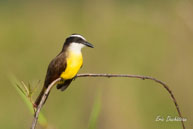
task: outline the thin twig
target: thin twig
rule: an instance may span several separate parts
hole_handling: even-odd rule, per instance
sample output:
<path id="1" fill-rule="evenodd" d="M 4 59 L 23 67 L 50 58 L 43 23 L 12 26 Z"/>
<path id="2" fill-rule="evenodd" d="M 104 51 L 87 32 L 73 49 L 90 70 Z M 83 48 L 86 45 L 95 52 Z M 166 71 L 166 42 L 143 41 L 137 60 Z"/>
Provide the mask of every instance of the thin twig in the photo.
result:
<path id="1" fill-rule="evenodd" d="M 26 92 L 28 96 L 29 94 L 29 90 L 23 81 L 21 81 L 23 88 L 24 86 L 25 94 Z"/>
<path id="2" fill-rule="evenodd" d="M 136 78 L 143 79 L 143 80 L 147 79 L 152 80 L 160 84 L 167 90 L 171 97 L 174 103 L 178 113 L 179 117 L 183 118 L 182 117 L 182 116 L 178 105 L 173 93 L 172 92 L 166 83 L 164 83 L 164 82 L 152 77 L 148 76 L 135 75 L 121 74 L 94 74 L 86 73 L 84 74 L 78 74 L 77 77 L 121 77 Z M 181 121 L 183 129 L 185 129 L 185 126 L 183 120 Z"/>
<path id="3" fill-rule="evenodd" d="M 58 83 L 61 79 L 62 78 L 57 78 L 59 79 L 54 80 L 48 87 L 43 95 L 39 105 L 38 106 L 36 111 L 34 115 L 34 118 L 32 124 L 31 129 L 35 129 L 35 127 L 37 123 L 38 117 L 41 109 L 46 99 L 48 94 L 53 86 Z"/>
<path id="4" fill-rule="evenodd" d="M 76 76 L 77 78 L 80 77 L 110 77 L 108 78 L 113 77 L 121 77 L 134 78 L 143 79 L 143 80 L 147 79 L 155 81 L 157 83 L 161 84 L 167 91 L 170 95 L 174 103 L 178 113 L 179 117 L 181 117 L 182 119 L 182 117 L 179 107 L 175 98 L 172 92 L 169 88 L 167 84 L 155 78 L 147 76 L 136 75 L 120 74 L 98 74 L 87 73 L 83 74 L 79 74 Z M 38 106 L 34 116 L 34 119 L 33 120 L 31 129 L 35 129 L 35 125 L 36 126 L 39 113 L 43 105 L 46 98 L 47 98 L 47 94 L 49 93 L 51 89 L 55 84 L 61 80 L 61 78 L 58 78 L 49 85 L 42 98 L 39 105 Z M 184 121 L 183 120 L 181 121 L 183 129 L 185 129 Z"/>

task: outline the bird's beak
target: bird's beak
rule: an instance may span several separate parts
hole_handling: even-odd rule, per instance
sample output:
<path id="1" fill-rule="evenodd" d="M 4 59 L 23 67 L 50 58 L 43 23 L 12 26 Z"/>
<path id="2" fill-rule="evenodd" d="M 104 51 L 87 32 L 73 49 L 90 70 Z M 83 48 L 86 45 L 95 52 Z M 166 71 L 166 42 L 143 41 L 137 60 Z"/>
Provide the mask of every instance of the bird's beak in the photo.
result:
<path id="1" fill-rule="evenodd" d="M 91 43 L 87 42 L 84 42 L 83 44 L 88 47 L 94 48 L 94 47 Z"/>

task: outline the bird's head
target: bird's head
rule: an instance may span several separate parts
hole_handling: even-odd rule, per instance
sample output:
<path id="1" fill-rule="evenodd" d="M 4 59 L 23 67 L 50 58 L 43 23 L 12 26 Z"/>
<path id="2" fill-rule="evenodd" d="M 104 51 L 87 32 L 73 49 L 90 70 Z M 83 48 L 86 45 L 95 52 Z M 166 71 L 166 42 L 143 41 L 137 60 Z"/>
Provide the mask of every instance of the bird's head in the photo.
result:
<path id="1" fill-rule="evenodd" d="M 90 43 L 82 36 L 79 34 L 73 34 L 69 36 L 66 40 L 64 44 L 63 50 L 67 48 L 68 49 L 74 51 L 81 51 L 82 48 L 86 46 L 92 48 L 94 48 L 94 46 Z"/>

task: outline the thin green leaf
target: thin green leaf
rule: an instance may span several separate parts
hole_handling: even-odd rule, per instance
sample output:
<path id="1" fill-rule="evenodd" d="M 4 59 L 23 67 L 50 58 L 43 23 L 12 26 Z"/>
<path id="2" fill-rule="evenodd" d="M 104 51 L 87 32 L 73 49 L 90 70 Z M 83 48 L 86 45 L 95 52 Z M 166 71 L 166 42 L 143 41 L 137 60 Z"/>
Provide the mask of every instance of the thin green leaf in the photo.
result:
<path id="1" fill-rule="evenodd" d="M 12 75 L 7 76 L 9 77 L 10 81 L 20 96 L 23 100 L 27 106 L 29 110 L 32 114 L 33 115 L 34 115 L 34 111 L 33 106 L 31 102 L 28 97 L 27 98 L 23 92 L 22 93 L 23 89 L 22 91 L 21 86 L 22 84 Z M 42 112 L 40 112 L 38 121 L 41 126 L 46 127 L 47 127 L 48 124 L 46 119 L 44 115 L 43 116 Z"/>
<path id="2" fill-rule="evenodd" d="M 100 93 L 96 96 L 92 111 L 90 117 L 88 129 L 96 129 L 96 127 L 98 119 L 101 109 L 101 101 L 100 97 L 101 99 L 101 94 Z"/>
<path id="3" fill-rule="evenodd" d="M 14 84 L 17 86 L 18 90 L 20 90 L 21 93 L 23 93 L 23 95 L 27 96 L 27 95 L 23 90 L 18 84 Z"/>

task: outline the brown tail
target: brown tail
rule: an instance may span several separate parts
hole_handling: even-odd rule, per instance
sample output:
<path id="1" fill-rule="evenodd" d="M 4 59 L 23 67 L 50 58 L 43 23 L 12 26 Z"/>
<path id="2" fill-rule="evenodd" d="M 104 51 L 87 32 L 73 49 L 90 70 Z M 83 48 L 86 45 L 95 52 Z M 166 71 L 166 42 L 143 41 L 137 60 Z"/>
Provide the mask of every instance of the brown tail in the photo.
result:
<path id="1" fill-rule="evenodd" d="M 42 98 L 46 89 L 44 86 L 43 89 L 41 91 L 34 104 L 34 107 L 38 107 L 38 105 L 39 105 Z M 48 94 L 46 100 L 43 102 L 45 103 L 48 97 L 49 93 Z"/>

